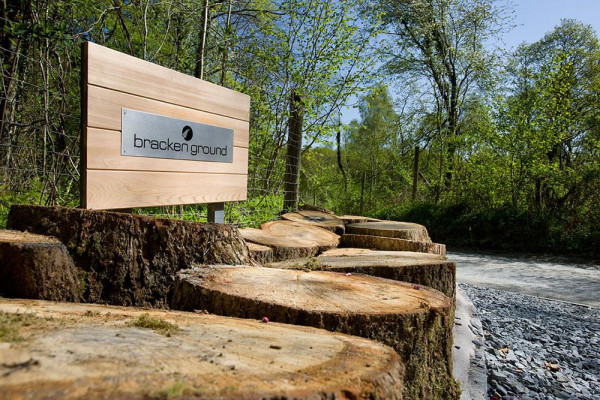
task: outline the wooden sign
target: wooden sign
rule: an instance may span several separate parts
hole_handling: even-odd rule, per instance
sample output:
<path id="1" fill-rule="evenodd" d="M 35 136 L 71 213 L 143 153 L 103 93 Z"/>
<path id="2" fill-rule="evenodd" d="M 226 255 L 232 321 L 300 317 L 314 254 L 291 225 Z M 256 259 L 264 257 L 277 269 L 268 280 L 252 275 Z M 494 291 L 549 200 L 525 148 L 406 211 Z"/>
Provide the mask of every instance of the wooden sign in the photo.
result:
<path id="1" fill-rule="evenodd" d="M 246 95 L 121 53 L 87 41 L 83 48 L 84 65 L 82 103 L 83 114 L 81 206 L 88 209 L 112 209 L 186 204 L 215 203 L 246 200 L 247 194 L 248 153 L 250 98 Z M 154 153 L 129 155 L 123 148 L 123 110 L 139 116 L 142 112 L 151 116 L 141 118 L 156 131 L 156 121 L 168 121 L 159 126 L 172 127 L 172 132 L 165 128 L 164 139 L 148 138 L 142 135 L 150 129 L 140 124 L 135 132 L 140 132 L 132 140 L 146 138 L 144 144 Z M 204 130 L 204 139 L 209 135 L 220 135 L 211 143 L 191 140 L 198 130 Z M 167 156 L 168 150 L 187 150 L 187 156 Z M 233 134 L 231 149 L 225 149 L 227 131 Z M 204 158 L 196 156 L 204 152 Z"/>

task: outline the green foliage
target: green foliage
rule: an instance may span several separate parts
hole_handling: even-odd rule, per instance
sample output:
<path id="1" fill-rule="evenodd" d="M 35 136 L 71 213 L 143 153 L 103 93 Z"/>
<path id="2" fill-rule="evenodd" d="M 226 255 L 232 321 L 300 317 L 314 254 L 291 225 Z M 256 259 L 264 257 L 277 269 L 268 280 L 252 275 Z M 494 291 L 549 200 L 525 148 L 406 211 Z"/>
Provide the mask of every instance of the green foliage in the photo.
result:
<path id="1" fill-rule="evenodd" d="M 40 200 L 41 187 L 39 183 L 33 185 L 34 188 L 24 193 L 20 193 L 10 190 L 5 186 L 0 186 L 0 229 L 5 229 L 11 205 L 16 204 L 39 204 Z"/>
<path id="2" fill-rule="evenodd" d="M 228 204 L 226 210 L 226 220 L 243 227 L 252 227 L 259 228 L 262 223 L 274 219 L 280 213 L 283 202 L 283 195 L 265 194 L 261 195 L 256 192 L 249 200 L 239 203 Z"/>
<path id="3" fill-rule="evenodd" d="M 494 246 L 494 241 L 522 247 L 576 249 L 579 242 L 597 246 L 600 196 L 600 48 L 593 28 L 568 19 L 535 43 L 522 45 L 506 60 L 486 44 L 510 24 L 505 3 L 488 0 L 424 0 L 376 1 L 274 0 L 210 1 L 205 44 L 203 38 L 204 0 L 129 1 L 95 0 L 45 1 L 7 3 L 0 25 L 4 95 L 0 98 L 3 119 L 0 130 L 0 226 L 5 226 L 9 205 L 19 203 L 75 205 L 79 195 L 79 111 L 80 42 L 87 39 L 185 73 L 197 75 L 200 59 L 204 59 L 204 79 L 246 93 L 251 97 L 248 187 L 248 201 L 226 205 L 226 220 L 244 226 L 255 226 L 277 217 L 282 207 L 286 141 L 292 92 L 302 95 L 304 107 L 301 200 L 329 208 L 337 213 L 387 214 L 394 218 L 418 218 L 451 242 L 459 239 L 482 246 Z M 197 221 L 206 219 L 206 206 L 180 206 L 133 210 L 138 213 Z M 359 97 L 360 119 L 345 126 L 339 122 L 340 109 L 354 96 Z M 393 100 L 385 86 L 374 82 L 374 77 L 397 78 L 401 98 Z M 420 150 L 417 192 L 412 197 L 413 170 L 417 145 Z M 431 215 L 427 214 L 421 203 L 431 206 Z M 364 86 L 372 88 L 360 98 Z M 504 233 L 493 234 L 495 225 Z"/>
<path id="4" fill-rule="evenodd" d="M 586 256 L 594 258 L 600 257 L 600 231 L 598 227 L 600 213 L 596 213 L 592 223 L 576 227 L 569 224 L 568 216 L 561 216 L 542 210 L 525 210 L 507 206 L 475 210 L 465 204 L 442 204 L 420 203 L 418 204 L 407 204 L 373 213 L 374 217 L 393 220 L 412 221 L 426 225 L 434 241 L 445 243 L 450 246 L 484 250 L 535 252 L 563 254 L 572 254 L 581 257 Z"/>
<path id="5" fill-rule="evenodd" d="M 523 45 L 507 60 L 504 87 L 497 85 L 494 91 L 480 91 L 463 96 L 457 127 L 459 134 L 447 135 L 444 127 L 450 117 L 438 109 L 428 110 L 418 124 L 411 124 L 407 116 L 418 114 L 418 108 L 409 100 L 404 103 L 415 111 L 396 114 L 384 91 L 375 90 L 360 101 L 361 120 L 351 122 L 347 128 L 342 154 L 347 180 L 343 186 L 334 150 L 324 148 L 305 156 L 306 181 L 317 183 L 304 189 L 310 193 L 336 193 L 317 203 L 342 213 L 358 213 L 390 219 L 404 219 L 425 224 L 437 240 L 453 245 L 510 250 L 579 252 L 598 257 L 599 213 L 596 205 L 600 202 L 600 113 L 600 46 L 592 28 L 573 21 L 566 20 L 536 43 Z M 420 145 L 419 185 L 415 202 L 409 199 L 414 158 L 411 150 L 414 145 Z M 406 12 L 417 12 L 411 8 L 428 1 L 400 3 Z M 405 67 L 417 68 L 415 61 L 405 57 L 410 49 L 404 48 Z M 430 29 L 420 20 L 405 29 Z M 412 128 L 406 133 L 400 129 L 407 125 Z M 446 180 L 448 172 L 453 176 L 451 181 Z M 452 159 L 446 157 L 451 147 Z M 424 50 L 411 47 L 412 51 Z"/>

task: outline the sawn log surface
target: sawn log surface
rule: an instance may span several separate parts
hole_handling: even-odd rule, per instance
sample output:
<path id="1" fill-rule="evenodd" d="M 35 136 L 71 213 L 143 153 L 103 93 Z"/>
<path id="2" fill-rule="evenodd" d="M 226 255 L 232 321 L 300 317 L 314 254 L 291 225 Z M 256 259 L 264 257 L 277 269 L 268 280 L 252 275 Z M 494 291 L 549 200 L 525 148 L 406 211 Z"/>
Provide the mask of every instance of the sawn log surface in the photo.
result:
<path id="1" fill-rule="evenodd" d="M 402 386 L 403 369 L 397 354 L 390 348 L 373 341 L 310 328 L 200 314 L 102 306 L 1 299 L 0 304 L 0 318 L 8 321 L 21 339 L 6 343 L 0 349 L 0 398 L 7 400 L 30 399 L 214 399 L 382 399 L 399 399 L 398 393 Z M 157 328 L 161 324 L 171 324 L 168 334 Z"/>
<path id="2" fill-rule="evenodd" d="M 435 254 L 399 251 L 379 251 L 366 249 L 346 248 L 340 248 L 327 251 L 314 258 L 306 258 L 269 263 L 265 266 L 276 268 L 308 269 L 346 273 L 358 273 L 422 285 L 435 289 L 443 293 L 451 299 L 455 298 L 456 276 L 456 266 L 454 262 L 445 260 L 440 256 Z"/>
<path id="3" fill-rule="evenodd" d="M 172 308 L 185 310 L 204 309 L 215 314 L 256 319 L 266 317 L 273 321 L 322 328 L 377 340 L 394 348 L 398 353 L 406 369 L 403 393 L 405 399 L 455 399 L 457 394 L 457 387 L 452 377 L 452 337 L 451 300 L 441 292 L 428 288 L 365 275 L 349 275 L 318 271 L 307 271 L 238 266 L 205 266 L 180 272 L 175 285 Z"/>

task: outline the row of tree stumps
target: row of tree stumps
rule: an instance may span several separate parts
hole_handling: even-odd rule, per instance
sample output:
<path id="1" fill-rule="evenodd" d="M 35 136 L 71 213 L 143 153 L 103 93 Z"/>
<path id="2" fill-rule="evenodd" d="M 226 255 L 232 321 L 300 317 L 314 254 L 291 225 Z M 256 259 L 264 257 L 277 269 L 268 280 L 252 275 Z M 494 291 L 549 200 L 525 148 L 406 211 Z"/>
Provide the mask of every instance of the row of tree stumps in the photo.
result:
<path id="1" fill-rule="evenodd" d="M 201 224 L 115 213 L 18 205 L 11 209 L 7 231 L 0 231 L 0 291 L 4 296 L 165 308 L 190 312 L 154 311 L 143 318 L 174 325 L 167 335 L 150 323 L 150 329 L 135 323 L 143 312 L 135 308 L 115 308 L 69 303 L 44 303 L 20 300 L 0 300 L 0 315 L 14 316 L 28 307 L 38 322 L 23 327 L 15 322 L 24 339 L 0 350 L 11 362 L 4 363 L 0 383 L 5 398 L 18 398 L 18 393 L 47 393 L 49 398 L 78 397 L 102 398 L 111 393 L 118 397 L 140 398 L 164 395 L 203 398 L 354 398 L 455 399 L 460 393 L 452 375 L 452 328 L 454 309 L 455 265 L 444 258 L 444 246 L 432 243 L 425 228 L 417 224 L 387 222 L 359 217 L 338 217 L 322 210 L 309 209 L 283 215 L 282 220 L 265 223 L 260 229 L 241 229 L 226 225 Z M 60 354 L 65 345 L 73 347 L 74 353 Z M 107 368 L 107 360 L 119 367 Z M 96 335 L 104 337 L 100 347 Z"/>

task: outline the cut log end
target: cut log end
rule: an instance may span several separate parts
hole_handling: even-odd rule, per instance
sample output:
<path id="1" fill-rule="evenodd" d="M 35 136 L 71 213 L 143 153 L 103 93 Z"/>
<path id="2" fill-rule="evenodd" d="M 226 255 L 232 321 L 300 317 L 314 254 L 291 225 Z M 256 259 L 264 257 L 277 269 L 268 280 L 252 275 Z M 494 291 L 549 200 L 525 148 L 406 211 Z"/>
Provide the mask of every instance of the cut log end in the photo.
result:
<path id="1" fill-rule="evenodd" d="M 321 228 L 290 221 L 271 221 L 262 225 L 261 229 L 247 228 L 239 230 L 246 241 L 269 247 L 273 250 L 273 261 L 279 261 L 293 258 L 310 257 L 335 247 L 339 244 L 340 237 L 332 232 Z"/>
<path id="2" fill-rule="evenodd" d="M 23 232 L 7 230 L 0 230 L 0 294 L 7 297 L 14 297 L 66 301 L 81 301 L 81 293 L 78 272 L 66 248 L 57 238 Z"/>
<path id="3" fill-rule="evenodd" d="M 344 215 L 342 216 L 338 216 L 338 218 L 344 222 L 346 226 L 347 225 L 356 223 L 373 222 L 381 221 L 381 220 L 374 218 L 366 217 L 362 216 L 348 215 Z"/>
<path id="4" fill-rule="evenodd" d="M 431 242 L 431 241 L 426 228 L 422 225 L 406 222 L 384 221 L 371 221 L 346 225 L 346 233 L 351 234 L 377 236 L 394 238 L 418 241 Z"/>
<path id="5" fill-rule="evenodd" d="M 0 230 L 0 241 L 4 243 L 10 243 L 19 244 L 21 243 L 27 245 L 37 244 L 52 245 L 61 243 L 57 238 L 25 232 L 10 230 Z"/>
<path id="6" fill-rule="evenodd" d="M 2 372 L 0 382 L 4 399 L 37 398 L 55 399 L 66 398 L 98 399 L 107 397 L 136 399 L 169 397 L 239 399 L 241 393 L 246 398 L 282 399 L 349 398 L 398 399 L 402 386 L 403 369 L 397 354 L 390 348 L 369 340 L 332 333 L 310 328 L 179 312 L 153 311 L 100 306 L 1 300 L 0 316 L 7 315 L 17 333 L 24 336 L 18 346 L 10 344 L 2 349 Z M 35 332 L 18 322 L 24 308 L 28 310 L 28 322 L 35 325 Z M 161 331 L 161 326 L 171 326 L 169 332 Z"/>
<path id="7" fill-rule="evenodd" d="M 348 234 L 342 235 L 342 244 L 344 247 L 391 251 L 405 251 L 427 253 L 435 254 L 445 258 L 446 249 L 445 245 L 431 242 L 402 239 L 387 237 L 366 235 Z"/>
<path id="8" fill-rule="evenodd" d="M 344 222 L 332 214 L 319 211 L 301 210 L 300 211 L 283 214 L 282 219 L 318 227 L 329 230 L 339 235 L 344 233 L 345 226 Z"/>
<path id="9" fill-rule="evenodd" d="M 406 378 L 403 393 L 406 398 L 454 399 L 457 395 L 457 388 L 452 376 L 452 333 L 451 300 L 440 292 L 426 287 L 363 275 L 347 275 L 328 272 L 288 270 L 254 267 L 206 267 L 180 272 L 175 284 L 172 308 L 187 310 L 201 308 L 217 314 L 256 319 L 265 316 L 274 321 L 316 327 L 377 340 L 394 348 L 399 354 L 406 369 Z"/>
<path id="10" fill-rule="evenodd" d="M 417 287 L 405 282 L 398 282 L 361 275 L 347 275 L 327 272 L 277 269 L 245 266 L 204 266 L 199 268 L 181 271 L 178 275 L 179 282 L 188 282 L 216 293 L 247 299 L 254 299 L 266 304 L 295 307 L 313 313 L 338 315 L 355 314 L 364 315 L 405 314 L 419 313 L 437 310 L 442 313 L 447 312 L 451 305 L 449 299 L 440 292 L 424 287 Z M 178 294 L 176 289 L 173 301 L 173 308 L 187 310 L 191 309 L 185 297 Z"/>
<path id="11" fill-rule="evenodd" d="M 359 273 L 369 275 L 426 286 L 437 290 L 454 300 L 456 282 L 455 278 L 456 266 L 453 262 L 444 260 L 441 256 L 435 254 L 399 251 L 376 251 L 367 249 L 345 248 L 338 248 L 327 251 L 316 257 L 269 263 L 265 266 L 273 268 L 296 269 L 305 269 L 338 272 L 343 273 Z"/>

